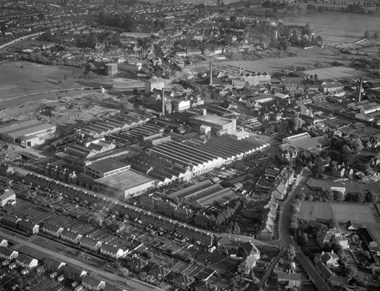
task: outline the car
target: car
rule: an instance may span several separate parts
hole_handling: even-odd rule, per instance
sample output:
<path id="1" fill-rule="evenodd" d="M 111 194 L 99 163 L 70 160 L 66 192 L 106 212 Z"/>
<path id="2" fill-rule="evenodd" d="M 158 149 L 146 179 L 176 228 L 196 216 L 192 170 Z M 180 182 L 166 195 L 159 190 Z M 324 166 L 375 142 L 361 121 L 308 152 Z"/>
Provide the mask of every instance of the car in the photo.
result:
<path id="1" fill-rule="evenodd" d="M 16 263 L 13 263 L 9 265 L 9 269 L 12 270 L 15 268 L 16 268 L 17 264 L 16 266 Z"/>
<path id="2" fill-rule="evenodd" d="M 60 276 L 57 278 L 57 282 L 61 283 L 65 278 L 62 274 L 61 276 Z"/>
<path id="3" fill-rule="evenodd" d="M 30 269 L 23 269 L 21 272 L 22 275 L 26 275 L 26 274 L 30 273 Z"/>

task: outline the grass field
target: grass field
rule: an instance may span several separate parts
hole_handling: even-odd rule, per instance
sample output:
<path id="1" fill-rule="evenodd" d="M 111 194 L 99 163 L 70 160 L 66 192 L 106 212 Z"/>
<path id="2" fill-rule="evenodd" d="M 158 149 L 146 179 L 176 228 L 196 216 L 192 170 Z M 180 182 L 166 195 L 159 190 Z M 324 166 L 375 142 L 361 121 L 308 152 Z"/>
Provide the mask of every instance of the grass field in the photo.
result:
<path id="1" fill-rule="evenodd" d="M 315 30 L 316 34 L 321 36 L 325 41 L 338 42 L 352 42 L 358 40 L 363 37 L 365 31 L 368 30 L 372 34 L 375 32 L 380 30 L 380 18 L 375 16 L 343 13 L 335 13 L 332 12 L 328 13 L 319 13 L 297 17 L 286 18 L 283 23 L 290 25 L 304 25 L 309 22 L 311 28 Z"/>
<path id="2" fill-rule="evenodd" d="M 361 72 L 358 71 L 352 68 L 338 66 L 338 67 L 319 68 L 315 69 L 309 70 L 304 71 L 305 74 L 313 75 L 317 74 L 319 79 L 321 80 L 328 79 L 343 79 L 350 78 L 354 76 L 360 75 Z"/>
<path id="3" fill-rule="evenodd" d="M 361 224 L 379 223 L 379 218 L 375 210 L 373 205 L 369 204 L 351 203 L 343 202 L 339 203 L 337 202 L 329 203 L 331 202 L 308 201 L 303 201 L 301 205 L 300 211 L 298 217 L 302 220 L 308 221 L 313 220 L 327 220 L 334 219 L 340 223 L 347 223 L 350 219 L 352 223 Z"/>
<path id="4" fill-rule="evenodd" d="M 214 63 L 217 65 L 232 65 L 236 67 L 240 66 L 246 69 L 258 72 L 265 72 L 270 73 L 279 72 L 285 69 L 290 70 L 297 68 L 314 69 L 316 64 L 323 67 L 326 66 L 330 66 L 332 62 L 337 61 L 344 64 L 344 65 L 348 65 L 349 61 L 342 61 L 340 56 L 334 54 L 335 50 L 330 48 L 323 48 L 315 47 L 307 50 L 293 47 L 289 47 L 288 50 L 289 52 L 294 54 L 295 56 L 290 57 L 278 58 L 269 58 L 261 59 L 250 61 L 223 61 Z"/>

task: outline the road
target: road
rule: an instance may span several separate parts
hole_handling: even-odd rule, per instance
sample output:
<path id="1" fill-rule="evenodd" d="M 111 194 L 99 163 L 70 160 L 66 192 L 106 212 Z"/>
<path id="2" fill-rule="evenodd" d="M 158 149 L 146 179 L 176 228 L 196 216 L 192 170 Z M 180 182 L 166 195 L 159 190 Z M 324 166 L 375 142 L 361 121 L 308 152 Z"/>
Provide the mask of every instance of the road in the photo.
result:
<path id="1" fill-rule="evenodd" d="M 33 37 L 38 36 L 46 32 L 44 31 L 42 32 L 40 32 L 27 35 L 21 37 L 8 42 L 4 44 L 0 45 L 0 50 L 13 44 L 26 39 Z"/>
<path id="2" fill-rule="evenodd" d="M 274 245 L 276 245 L 281 248 L 290 244 L 296 245 L 297 251 L 296 260 L 300 263 L 302 267 L 309 276 L 311 280 L 314 284 L 318 291 L 332 291 L 332 289 L 328 283 L 324 280 L 312 262 L 304 255 L 302 251 L 297 245 L 293 238 L 289 232 L 289 225 L 291 213 L 291 206 L 294 199 L 297 195 L 301 193 L 306 182 L 309 177 L 307 176 L 302 176 L 297 186 L 291 191 L 289 193 L 286 198 L 282 203 L 282 207 L 279 218 L 278 227 L 279 238 L 276 241 L 270 242 Z M 277 263 L 281 256 L 277 256 L 272 262 L 270 266 L 269 266 L 260 283 L 263 286 L 267 278 L 268 278 L 274 267 Z"/>
<path id="3" fill-rule="evenodd" d="M 13 242 L 21 246 L 26 246 L 30 248 L 43 253 L 49 256 L 57 259 L 92 273 L 97 277 L 114 284 L 122 286 L 123 288 L 127 288 L 128 291 L 163 291 L 163 289 L 153 286 L 132 278 L 123 278 L 117 275 L 89 265 L 75 258 L 69 257 L 65 255 L 55 252 L 43 247 L 28 241 L 26 237 L 19 235 L 15 236 L 8 233 L 0 229 L 1 237 Z"/>

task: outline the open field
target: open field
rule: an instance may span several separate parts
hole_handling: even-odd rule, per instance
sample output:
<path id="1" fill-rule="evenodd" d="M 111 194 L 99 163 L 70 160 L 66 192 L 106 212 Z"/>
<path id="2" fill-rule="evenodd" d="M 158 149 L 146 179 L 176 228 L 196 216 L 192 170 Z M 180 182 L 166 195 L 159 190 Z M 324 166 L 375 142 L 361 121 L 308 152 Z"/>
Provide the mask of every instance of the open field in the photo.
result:
<path id="1" fill-rule="evenodd" d="M 241 66 L 243 68 L 254 71 L 259 72 L 266 72 L 270 74 L 274 72 L 278 72 L 285 69 L 290 70 L 297 68 L 311 69 L 315 68 L 316 64 L 322 67 L 325 66 L 330 66 L 332 62 L 337 61 L 344 64 L 344 65 L 348 65 L 349 61 L 341 60 L 341 57 L 334 54 L 335 49 L 314 47 L 306 50 L 301 48 L 289 47 L 288 50 L 291 54 L 292 53 L 296 55 L 291 57 L 277 58 L 271 58 L 261 59 L 250 61 L 227 61 L 215 62 L 216 65 L 231 65 L 237 67 Z"/>
<path id="2" fill-rule="evenodd" d="M 375 32 L 380 30 L 380 17 L 368 15 L 341 13 L 318 13 L 297 17 L 285 18 L 284 23 L 288 25 L 304 25 L 308 22 L 312 29 L 326 41 L 337 42 L 353 42 L 362 38 L 365 31 L 368 30 L 372 34 Z"/>
<path id="3" fill-rule="evenodd" d="M 304 71 L 304 73 L 309 75 L 313 75 L 317 74 L 319 79 L 321 80 L 330 79 L 343 79 L 350 78 L 361 75 L 360 72 L 355 69 L 346 67 L 337 66 L 337 67 L 320 68 L 308 70 Z"/>
<path id="4" fill-rule="evenodd" d="M 82 79 L 77 77 L 81 75 L 81 69 L 77 68 L 62 66 L 53 66 L 41 65 L 28 62 L 13 62 L 9 63 L 4 63 L 0 64 L 0 107 L 3 107 L 3 101 L 7 103 L 7 107 L 22 104 L 28 101 L 33 101 L 45 98 L 56 98 L 64 93 L 66 96 L 72 93 L 64 91 L 71 89 L 87 87 L 112 86 L 115 85 L 116 88 L 125 89 L 141 88 L 145 86 L 143 81 L 118 78 L 112 78 L 105 76 L 98 76 L 93 79 Z"/>

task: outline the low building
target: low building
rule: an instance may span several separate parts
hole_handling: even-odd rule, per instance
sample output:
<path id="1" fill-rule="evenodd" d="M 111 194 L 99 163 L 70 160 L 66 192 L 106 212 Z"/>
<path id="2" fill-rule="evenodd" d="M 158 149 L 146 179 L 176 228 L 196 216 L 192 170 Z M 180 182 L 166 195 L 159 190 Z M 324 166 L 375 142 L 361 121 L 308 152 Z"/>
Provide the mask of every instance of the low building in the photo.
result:
<path id="1" fill-rule="evenodd" d="M 17 257 L 19 254 L 18 252 L 7 247 L 0 246 L 0 258 L 11 260 L 17 258 Z"/>
<path id="2" fill-rule="evenodd" d="M 38 266 L 38 260 L 27 255 L 23 254 L 19 254 L 16 259 L 16 263 L 20 266 L 24 268 L 30 269 L 34 268 Z"/>
<path id="3" fill-rule="evenodd" d="M 45 233 L 49 234 L 55 237 L 59 237 L 62 232 L 64 229 L 61 227 L 48 223 L 43 223 L 45 224 L 41 227 L 41 231 Z"/>
<path id="4" fill-rule="evenodd" d="M 8 241 L 6 239 L 0 238 L 0 246 L 3 247 L 7 247 L 8 245 Z"/>
<path id="5" fill-rule="evenodd" d="M 102 245 L 102 242 L 97 240 L 92 239 L 87 237 L 82 237 L 79 243 L 80 246 L 93 251 L 98 251 Z"/>
<path id="6" fill-rule="evenodd" d="M 107 244 L 103 244 L 100 248 L 100 253 L 107 256 L 111 257 L 115 259 L 119 259 L 119 258 L 123 257 L 128 254 L 128 250 L 125 250 L 121 248 L 114 246 L 109 245 Z"/>
<path id="7" fill-rule="evenodd" d="M 36 234 L 39 232 L 39 225 L 25 220 L 21 220 L 18 224 L 19 229 L 31 235 Z"/>
<path id="8" fill-rule="evenodd" d="M 63 230 L 61 234 L 61 239 L 72 243 L 74 244 L 78 244 L 82 237 L 82 235 L 74 232 L 72 231 L 67 230 Z"/>
<path id="9" fill-rule="evenodd" d="M 7 190 L 4 190 L 3 194 L 0 195 L 0 207 L 3 207 L 7 205 L 8 204 L 12 204 L 12 205 L 16 203 L 16 195 L 14 191 L 10 189 L 5 189 Z"/>
<path id="10" fill-rule="evenodd" d="M 56 272 L 60 270 L 67 265 L 65 264 L 67 263 L 51 258 L 50 259 L 49 257 L 44 259 L 44 266 L 46 266 L 46 269 L 51 272 Z"/>
<path id="11" fill-rule="evenodd" d="M 93 290 L 96 291 L 101 290 L 105 288 L 105 282 L 96 278 L 86 275 L 85 275 L 82 280 L 82 285 L 89 290 Z"/>
<path id="12" fill-rule="evenodd" d="M 69 266 L 65 266 L 63 270 L 64 271 L 64 275 L 65 277 L 74 281 L 81 281 L 83 277 L 87 275 L 88 273 L 85 271 L 79 268 L 73 266 L 67 265 Z"/>
<path id="13" fill-rule="evenodd" d="M 11 143 L 18 144 L 24 147 L 30 147 L 44 143 L 44 138 L 52 134 L 56 131 L 56 126 L 50 124 L 44 123 L 38 120 L 28 120 L 14 123 L 0 127 L 0 137 L 5 140 Z"/>
<path id="14" fill-rule="evenodd" d="M 18 228 L 18 223 L 22 220 L 19 218 L 14 216 L 8 215 L 4 215 L 1 220 L 1 223 L 6 226 L 13 228 Z"/>

